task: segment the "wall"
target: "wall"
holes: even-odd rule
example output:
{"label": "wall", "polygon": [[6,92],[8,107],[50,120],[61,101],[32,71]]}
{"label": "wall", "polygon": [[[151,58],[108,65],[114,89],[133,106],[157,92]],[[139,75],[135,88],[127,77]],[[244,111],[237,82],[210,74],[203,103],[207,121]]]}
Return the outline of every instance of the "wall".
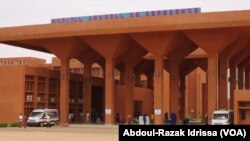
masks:
{"label": "wall", "polygon": [[124,85],[115,85],[115,114],[118,113],[122,112],[125,113],[125,102],[126,90],[126,86]]}
{"label": "wall", "polygon": [[149,115],[153,113],[153,90],[151,89],[136,87],[134,87],[134,100],[142,101],[142,112]]}
{"label": "wall", "polygon": [[206,77],[205,73],[202,69],[198,68],[197,68],[187,76],[186,77],[186,111],[186,115],[190,115],[193,118],[197,118],[201,116],[203,112],[202,105],[202,100],[204,93],[205,95],[202,84],[206,83]]}
{"label": "wall", "polygon": [[[234,120],[235,124],[248,124],[249,126],[250,122],[250,90],[236,90],[238,91],[234,91]],[[245,120],[241,120],[240,117],[240,109],[244,109],[243,108],[246,110],[246,118]],[[245,107],[240,107],[239,103],[242,102],[247,103],[247,105],[243,106]]]}
{"label": "wall", "polygon": [[186,78],[186,87],[187,85],[186,90],[186,113],[185,111],[186,115],[184,116],[190,116],[192,118],[196,118],[197,104],[197,91],[196,87],[197,83],[196,70],[195,70],[189,74]]}
{"label": "wall", "polygon": [[0,122],[13,122],[18,121],[18,115],[21,113],[23,113],[24,89],[24,79],[23,75],[24,71],[24,67],[22,66],[15,66],[17,67],[11,66],[7,66],[9,67],[0,67],[0,98],[0,111],[1,115],[0,118]]}
{"label": "wall", "polygon": [[[151,89],[144,88],[134,87],[134,100],[142,101],[142,112],[149,115],[152,114],[153,110],[153,90]],[[115,90],[115,109],[116,113],[118,113],[123,112],[124,114],[125,109],[125,105],[126,89],[125,85],[116,85]]]}

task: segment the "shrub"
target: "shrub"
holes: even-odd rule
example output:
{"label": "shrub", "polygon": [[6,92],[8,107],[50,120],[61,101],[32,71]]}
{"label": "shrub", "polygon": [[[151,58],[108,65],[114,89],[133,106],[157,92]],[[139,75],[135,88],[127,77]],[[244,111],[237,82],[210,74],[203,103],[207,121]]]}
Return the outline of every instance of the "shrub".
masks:
{"label": "shrub", "polygon": [[18,127],[19,125],[19,123],[15,122],[11,123],[9,123],[8,127]]}
{"label": "shrub", "polygon": [[7,127],[8,124],[6,123],[0,123],[0,127]]}

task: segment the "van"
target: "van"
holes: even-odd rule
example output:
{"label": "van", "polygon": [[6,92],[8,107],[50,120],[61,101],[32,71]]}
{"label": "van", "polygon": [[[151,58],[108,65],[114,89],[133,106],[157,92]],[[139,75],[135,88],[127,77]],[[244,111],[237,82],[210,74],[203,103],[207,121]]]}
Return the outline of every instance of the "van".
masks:
{"label": "van", "polygon": [[232,110],[220,109],[222,110],[218,110],[213,112],[211,124],[214,125],[232,125],[234,121],[234,114]]}
{"label": "van", "polygon": [[38,126],[42,126],[46,125],[46,116],[49,115],[50,117],[50,124],[52,125],[59,124],[59,118],[58,109],[35,109],[35,111],[34,109],[28,118],[27,122],[28,126],[36,125]]}

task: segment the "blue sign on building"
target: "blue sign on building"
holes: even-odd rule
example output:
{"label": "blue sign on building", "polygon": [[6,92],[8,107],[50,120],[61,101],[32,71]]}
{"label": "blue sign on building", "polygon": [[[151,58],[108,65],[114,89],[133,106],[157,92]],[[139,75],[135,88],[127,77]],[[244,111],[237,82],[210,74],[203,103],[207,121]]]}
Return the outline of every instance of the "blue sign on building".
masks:
{"label": "blue sign on building", "polygon": [[175,9],[167,10],[149,11],[140,12],[122,13],[113,14],[99,15],[87,16],[75,17],[59,18],[55,19],[51,19],[51,23],[63,23],[80,22],[96,21],[100,20],[117,19],[135,18],[143,17],[148,16],[165,16],[182,14],[186,14],[199,13],[201,12],[201,8],[188,8],[184,9]]}

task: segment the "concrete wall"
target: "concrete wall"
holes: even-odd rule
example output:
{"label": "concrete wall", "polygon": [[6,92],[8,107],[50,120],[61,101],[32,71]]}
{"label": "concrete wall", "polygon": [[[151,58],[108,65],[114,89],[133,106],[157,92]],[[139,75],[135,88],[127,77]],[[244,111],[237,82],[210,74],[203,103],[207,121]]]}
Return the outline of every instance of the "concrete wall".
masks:
{"label": "concrete wall", "polygon": [[186,117],[188,115],[192,117],[193,118],[197,118],[201,116],[202,116],[202,112],[203,110],[201,104],[202,106],[202,96],[204,95],[203,91],[204,92],[202,85],[204,83],[206,83],[206,77],[205,73],[202,69],[198,68],[197,68],[186,77],[186,113]]}
{"label": "concrete wall", "polygon": [[151,89],[144,88],[134,87],[134,100],[142,101],[142,112],[148,115],[152,114],[153,112],[153,90]]}
{"label": "concrete wall", "polygon": [[1,78],[0,85],[0,122],[9,122],[18,121],[18,117],[20,113],[23,113],[24,89],[24,67],[22,66],[12,67],[14,66],[11,66],[7,67],[0,67],[0,80]]}
{"label": "concrete wall", "polygon": [[[138,101],[142,101],[142,112],[149,115],[152,114],[153,110],[153,90],[151,89],[144,88],[134,87],[134,94],[133,99]],[[125,108],[125,104],[126,90],[126,86],[124,85],[116,85],[115,94],[115,113],[118,113],[123,112],[124,114]]]}

